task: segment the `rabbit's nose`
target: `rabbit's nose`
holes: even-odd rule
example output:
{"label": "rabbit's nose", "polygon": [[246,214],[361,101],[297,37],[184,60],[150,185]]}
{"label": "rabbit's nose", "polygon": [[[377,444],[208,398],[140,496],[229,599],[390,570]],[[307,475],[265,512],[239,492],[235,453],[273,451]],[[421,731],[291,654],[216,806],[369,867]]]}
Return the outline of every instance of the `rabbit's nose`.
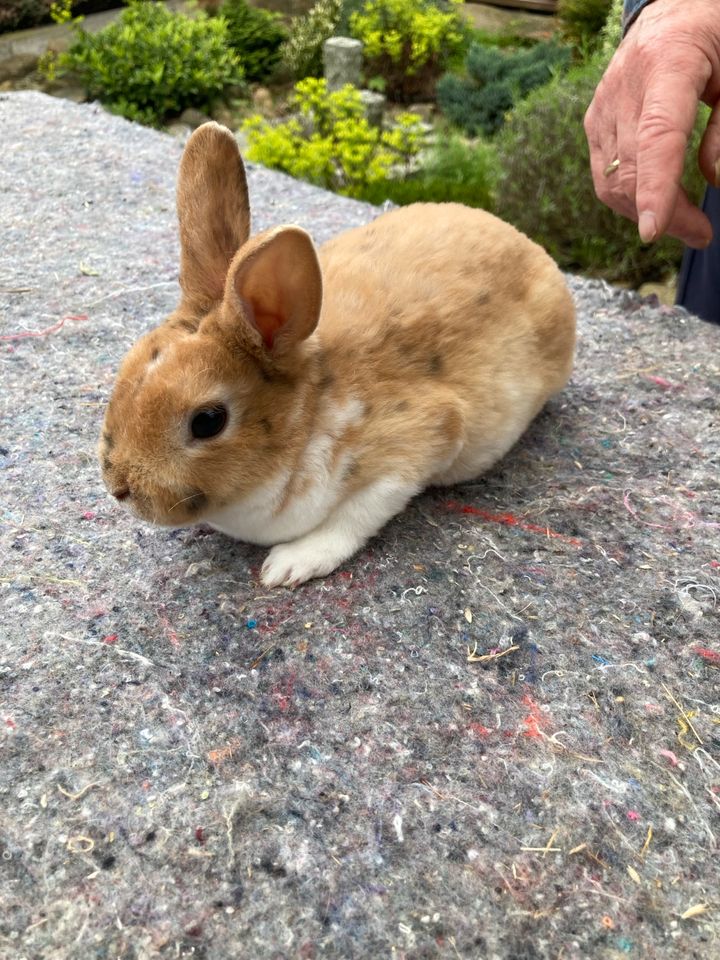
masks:
{"label": "rabbit's nose", "polygon": [[128,498],[131,494],[130,488],[126,486],[113,491],[112,490],[112,494],[118,501],[122,501]]}

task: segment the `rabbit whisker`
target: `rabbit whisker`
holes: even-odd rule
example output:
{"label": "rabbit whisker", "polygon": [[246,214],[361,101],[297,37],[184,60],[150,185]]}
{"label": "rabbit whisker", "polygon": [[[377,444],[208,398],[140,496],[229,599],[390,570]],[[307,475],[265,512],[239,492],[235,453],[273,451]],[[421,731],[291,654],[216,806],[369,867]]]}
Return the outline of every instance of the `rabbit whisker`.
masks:
{"label": "rabbit whisker", "polygon": [[182,499],[174,504],[173,506],[169,508],[168,512],[172,512],[176,507],[188,501],[196,499],[203,494],[195,493]]}

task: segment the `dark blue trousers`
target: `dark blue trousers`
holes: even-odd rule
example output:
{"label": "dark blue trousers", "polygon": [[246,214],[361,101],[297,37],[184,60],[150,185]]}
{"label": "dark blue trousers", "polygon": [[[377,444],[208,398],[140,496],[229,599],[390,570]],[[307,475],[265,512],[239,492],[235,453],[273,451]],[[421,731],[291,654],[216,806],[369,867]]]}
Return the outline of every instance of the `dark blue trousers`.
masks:
{"label": "dark blue trousers", "polygon": [[684,307],[689,311],[707,321],[720,323],[720,190],[708,186],[703,200],[702,209],[708,217],[713,227],[714,235],[711,244],[704,250],[685,249],[677,286],[676,303]]}

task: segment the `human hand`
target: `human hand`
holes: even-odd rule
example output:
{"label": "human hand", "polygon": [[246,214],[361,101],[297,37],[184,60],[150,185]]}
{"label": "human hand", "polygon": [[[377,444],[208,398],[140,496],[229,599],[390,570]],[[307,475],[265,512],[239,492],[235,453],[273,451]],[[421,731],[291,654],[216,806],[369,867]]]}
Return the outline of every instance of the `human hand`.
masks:
{"label": "human hand", "polygon": [[[604,75],[587,112],[584,125],[590,149],[592,175],[597,197],[617,212],[637,222],[641,239],[649,243],[667,232],[695,248],[705,247],[713,237],[709,219],[691,202],[680,184],[688,141],[694,124],[699,100],[713,107],[699,150],[699,167],[709,183],[716,185],[720,180],[720,10],[717,0],[655,0],[643,9],[617,50]],[[621,162],[610,172],[610,166],[616,158]]]}

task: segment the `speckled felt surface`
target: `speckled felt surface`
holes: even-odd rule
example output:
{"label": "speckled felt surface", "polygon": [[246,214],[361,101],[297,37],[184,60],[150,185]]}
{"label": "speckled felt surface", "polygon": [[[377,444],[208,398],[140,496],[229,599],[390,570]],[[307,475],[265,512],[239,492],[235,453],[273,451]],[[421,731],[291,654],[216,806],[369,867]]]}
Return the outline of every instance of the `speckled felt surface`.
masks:
{"label": "speckled felt surface", "polygon": [[[175,303],[177,254],[173,188],[180,147],[174,139],[82,106],[27,93],[0,96],[0,554],[0,958],[92,958],[440,958],[470,960],[561,958],[708,958],[719,955],[720,709],[720,455],[720,329],[592,281],[571,280],[579,311],[579,354],[573,380],[501,465],[474,484],[426,493],[340,572],[293,592],[262,590],[257,575],[264,552],[203,528],[174,532],[143,527],[106,498],[95,461],[96,437],[117,364],[130,343]],[[256,227],[297,220],[320,241],[376,212],[255,167],[248,174]]]}

